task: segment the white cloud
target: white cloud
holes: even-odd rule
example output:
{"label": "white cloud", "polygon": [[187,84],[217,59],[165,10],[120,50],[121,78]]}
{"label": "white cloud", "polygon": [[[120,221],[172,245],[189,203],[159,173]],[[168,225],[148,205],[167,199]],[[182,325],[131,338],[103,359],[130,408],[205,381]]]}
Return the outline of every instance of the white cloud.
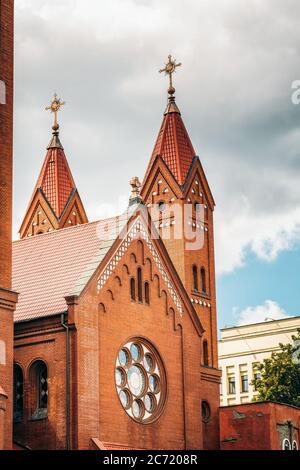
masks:
{"label": "white cloud", "polygon": [[289,317],[284,310],[279,306],[277,302],[270,300],[266,300],[263,305],[254,306],[250,306],[239,312],[235,309],[233,313],[238,319],[237,324],[240,325],[251,324],[256,323],[273,320],[277,320]]}

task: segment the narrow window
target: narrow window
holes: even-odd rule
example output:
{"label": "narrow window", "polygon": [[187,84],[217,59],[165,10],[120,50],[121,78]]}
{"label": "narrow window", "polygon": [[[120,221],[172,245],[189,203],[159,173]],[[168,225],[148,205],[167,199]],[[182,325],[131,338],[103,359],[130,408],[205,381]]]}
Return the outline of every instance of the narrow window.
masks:
{"label": "narrow window", "polygon": [[46,364],[42,361],[36,361],[31,368],[31,404],[33,413],[32,415],[32,419],[42,419],[47,417],[48,409],[48,375],[47,368]]}
{"label": "narrow window", "polygon": [[4,81],[0,80],[0,104],[5,105],[6,103],[6,86]]}
{"label": "narrow window", "polygon": [[141,302],[143,301],[142,290],[142,272],[141,268],[139,268],[137,269],[137,273],[138,291],[138,301]]}
{"label": "narrow window", "polygon": [[205,293],[207,292],[206,287],[206,273],[204,268],[201,268],[201,284],[202,292]]}
{"label": "narrow window", "polygon": [[209,421],[211,414],[210,406],[209,405],[207,401],[202,401],[202,420],[205,424],[206,423]]}
{"label": "narrow window", "polygon": [[145,303],[148,305],[150,305],[150,298],[149,287],[149,283],[147,282],[146,281],[144,285],[145,297]]}
{"label": "narrow window", "polygon": [[228,393],[231,394],[235,394],[236,392],[235,381],[235,377],[233,376],[228,378]]}
{"label": "narrow window", "polygon": [[[256,372],[255,374],[254,372],[254,379],[256,380],[260,380],[261,378],[261,374],[260,372]],[[257,391],[257,386],[255,383],[254,387],[254,391]]]}
{"label": "narrow window", "polygon": [[208,366],[209,364],[208,346],[208,344],[206,340],[203,343],[203,362],[204,366]]}
{"label": "narrow window", "polygon": [[198,291],[198,276],[197,267],[194,265],[192,269],[193,271],[193,289],[196,291]]}
{"label": "narrow window", "polygon": [[130,283],[130,292],[131,300],[134,301],[135,301],[135,279],[133,278],[131,278]]}
{"label": "narrow window", "polygon": [[242,375],[241,377],[242,393],[248,392],[249,391],[248,376],[249,375]]}
{"label": "narrow window", "polygon": [[14,393],[13,414],[14,422],[19,422],[22,420],[23,416],[23,389],[24,385],[23,380],[23,373],[21,367],[15,363],[14,368]]}

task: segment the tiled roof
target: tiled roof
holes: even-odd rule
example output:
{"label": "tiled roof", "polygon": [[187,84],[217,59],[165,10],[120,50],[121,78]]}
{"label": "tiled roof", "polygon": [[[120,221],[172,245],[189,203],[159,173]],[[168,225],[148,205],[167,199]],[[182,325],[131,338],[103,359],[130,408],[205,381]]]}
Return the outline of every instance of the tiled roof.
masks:
{"label": "tiled roof", "polygon": [[196,154],[180,114],[175,102],[169,104],[162,123],[154,149],[144,178],[145,181],[157,154],[161,156],[177,181],[180,185],[184,184],[186,178],[194,158]]}
{"label": "tiled roof", "polygon": [[122,217],[107,219],[47,233],[13,242],[13,289],[20,293],[15,315],[15,321],[22,321],[55,314],[65,311],[67,307],[64,297],[72,292],[79,294],[89,278],[93,273],[117,236],[117,228],[122,222]]}
{"label": "tiled roof", "polygon": [[34,194],[37,188],[41,188],[49,203],[58,218],[60,216],[72,192],[75,188],[75,184],[66,157],[62,148],[54,148],[52,147],[48,149],[43,166],[34,191]]}

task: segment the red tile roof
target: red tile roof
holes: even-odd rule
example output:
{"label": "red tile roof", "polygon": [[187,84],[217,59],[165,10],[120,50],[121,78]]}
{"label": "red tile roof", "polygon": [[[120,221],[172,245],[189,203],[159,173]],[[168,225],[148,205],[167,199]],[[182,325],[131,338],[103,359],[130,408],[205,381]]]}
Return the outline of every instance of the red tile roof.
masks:
{"label": "red tile roof", "polygon": [[[47,233],[13,242],[13,289],[20,293],[15,315],[15,321],[22,321],[55,314],[66,311],[67,307],[64,297],[69,294],[81,277],[83,272],[97,253],[113,228],[118,218],[111,218],[95,222],[76,226]],[[105,243],[106,250],[109,244]],[[117,238],[114,233],[113,239]]]}
{"label": "red tile roof", "polygon": [[161,156],[177,181],[181,185],[183,185],[194,158],[196,154],[184,124],[179,110],[174,102],[170,102],[166,111],[154,149],[145,176],[144,183],[157,154]]}
{"label": "red tile roof", "polygon": [[66,157],[62,148],[51,148],[48,149],[34,192],[34,195],[37,188],[41,188],[43,191],[49,203],[58,218],[60,216],[72,192],[76,188]]}

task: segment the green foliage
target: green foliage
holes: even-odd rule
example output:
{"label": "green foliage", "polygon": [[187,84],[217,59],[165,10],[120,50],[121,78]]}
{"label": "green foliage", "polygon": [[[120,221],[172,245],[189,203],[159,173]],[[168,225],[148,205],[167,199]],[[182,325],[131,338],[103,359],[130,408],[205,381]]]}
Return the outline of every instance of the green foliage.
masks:
{"label": "green foliage", "polygon": [[258,394],[253,401],[274,401],[295,406],[300,408],[300,329],[298,329],[298,335],[292,337],[294,344],[279,344],[280,348],[280,352],[273,352],[270,358],[264,360],[258,367],[261,377],[253,380],[252,384],[255,388]]}

